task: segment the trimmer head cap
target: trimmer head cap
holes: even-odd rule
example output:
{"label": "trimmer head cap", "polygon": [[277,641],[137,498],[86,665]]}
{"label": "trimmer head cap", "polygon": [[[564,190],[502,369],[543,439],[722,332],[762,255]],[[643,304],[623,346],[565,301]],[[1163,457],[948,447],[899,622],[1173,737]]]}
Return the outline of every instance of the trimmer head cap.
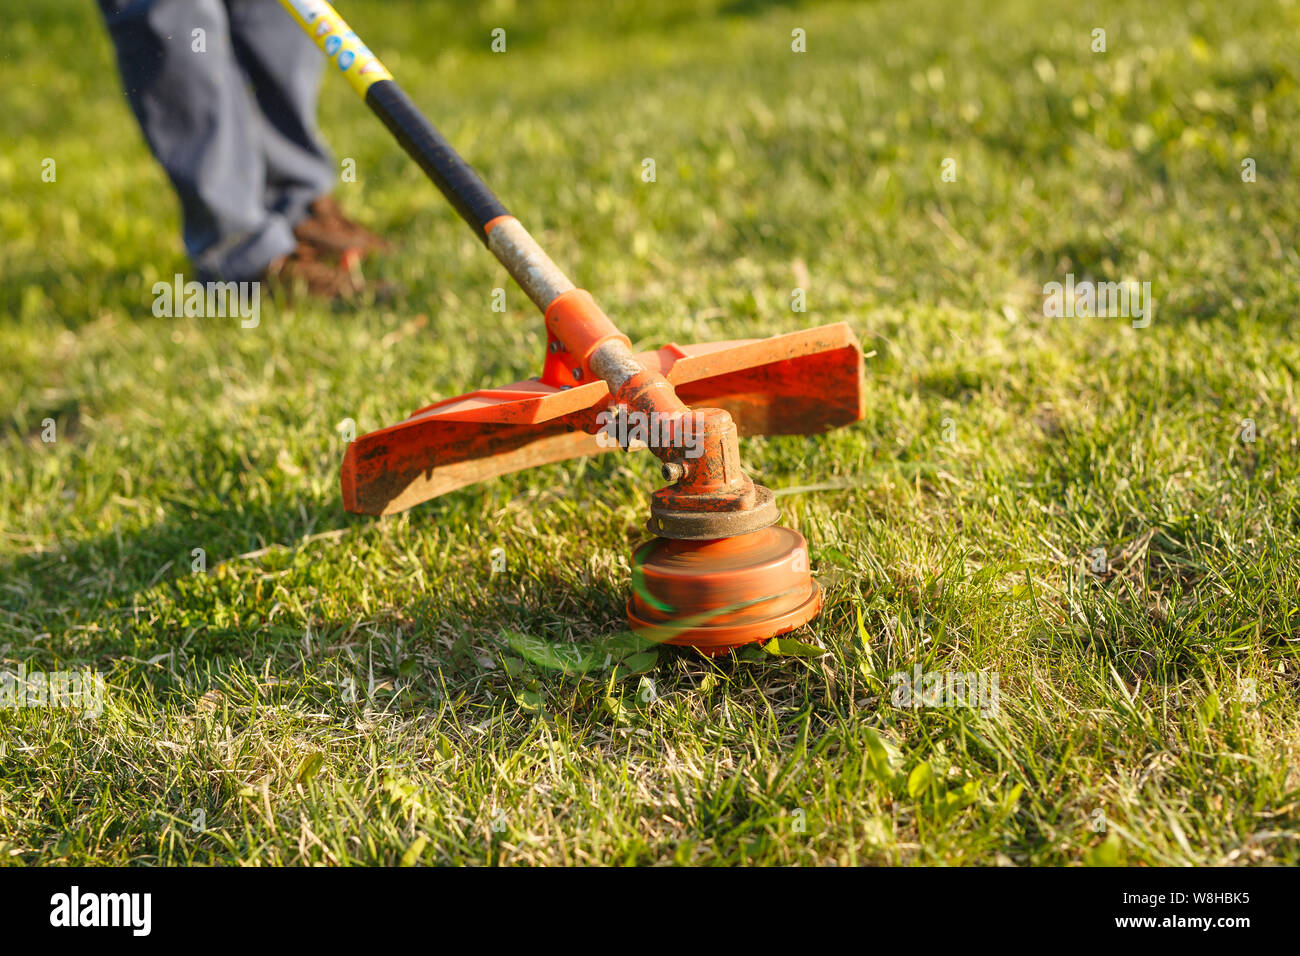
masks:
{"label": "trimmer head cap", "polygon": [[810,575],[806,540],[795,530],[773,526],[748,534],[706,541],[654,538],[638,547],[633,558],[633,595],[627,606],[632,629],[643,637],[662,643],[693,646],[712,656],[752,642],[761,641],[794,630],[815,617],[821,607],[821,590]]}

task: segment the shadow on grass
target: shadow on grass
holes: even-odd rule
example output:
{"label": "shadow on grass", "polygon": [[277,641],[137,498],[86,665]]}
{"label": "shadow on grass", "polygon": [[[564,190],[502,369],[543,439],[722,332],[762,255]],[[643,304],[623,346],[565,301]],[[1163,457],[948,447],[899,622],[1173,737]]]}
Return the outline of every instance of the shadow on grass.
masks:
{"label": "shadow on grass", "polygon": [[169,654],[164,670],[180,660],[297,662],[324,649],[350,654],[379,647],[397,675],[408,658],[425,674],[481,670],[484,658],[509,645],[503,634],[512,630],[559,644],[573,644],[623,626],[623,595],[607,582],[567,563],[515,561],[509,571],[495,574],[485,560],[458,559],[446,549],[447,529],[472,529],[488,505],[488,489],[479,486],[439,498],[402,517],[379,519],[346,514],[339,501],[280,496],[239,511],[164,495],[168,518],[145,526],[113,529],[62,542],[54,548],[0,559],[0,616],[5,632],[0,654],[48,667],[70,660],[107,666],[122,656],[141,661]]}

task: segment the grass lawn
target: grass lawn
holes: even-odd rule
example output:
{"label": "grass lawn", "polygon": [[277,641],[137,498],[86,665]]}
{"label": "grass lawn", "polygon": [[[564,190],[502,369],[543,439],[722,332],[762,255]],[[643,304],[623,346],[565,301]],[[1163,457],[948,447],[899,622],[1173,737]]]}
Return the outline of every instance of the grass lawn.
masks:
{"label": "grass lawn", "polygon": [[[530,304],[338,76],[326,77],[320,121],[335,152],[357,165],[339,200],[396,247],[367,274],[400,286],[395,300],[342,306],[267,303],[256,330],[234,320],[154,317],[152,284],[186,272],[177,204],[126,108],[108,39],[90,0],[46,0],[10,13],[0,83],[0,669],[102,671],[107,687],[102,715],[33,708],[0,711],[0,861],[51,864],[503,863],[1255,864],[1300,862],[1300,322],[1300,4],[1274,3],[1010,3],[496,2],[468,13],[402,0],[342,0],[342,12],[503,200],[641,346],[766,335],[843,319],[869,351],[865,420],[821,438],[747,439],[744,461],[808,540],[827,608],[801,636],[828,652],[813,660],[748,653],[715,662],[676,648],[620,660],[630,556],[659,478],[650,455],[609,455],[492,480],[384,520],[348,516],[339,503],[340,422],[371,431],[437,399],[538,372],[545,334]],[[1043,285],[1066,278],[1151,282],[1153,319],[1044,317]],[[997,709],[895,707],[892,675],[916,670],[997,676]],[[492,28],[507,30],[507,53],[489,52]],[[506,315],[490,310],[495,287],[508,288]],[[806,30],[807,53],[791,52],[792,29]]]}

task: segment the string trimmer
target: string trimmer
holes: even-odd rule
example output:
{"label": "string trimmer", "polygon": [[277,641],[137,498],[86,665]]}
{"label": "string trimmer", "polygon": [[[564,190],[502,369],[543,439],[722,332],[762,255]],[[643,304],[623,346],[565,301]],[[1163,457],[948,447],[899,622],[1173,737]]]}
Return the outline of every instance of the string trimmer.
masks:
{"label": "string trimmer", "polygon": [[740,464],[739,435],[816,433],[862,418],[863,354],[852,332],[843,322],[765,339],[660,348],[639,354],[585,290],[576,287],[426,118],[330,4],[321,0],[281,1],[543,313],[548,345],[540,377],[436,402],[395,425],[358,437],[347,448],[340,481],[346,509],[355,513],[385,515],[487,478],[616,447],[647,447],[660,459],[666,486],[652,493],[648,529],[652,537],[633,555],[633,593],[626,610],[633,630],[656,641],[695,646],[711,654],[785,633],[811,620],[821,609],[821,593],[810,573],[805,539],[797,531],[777,526],[779,515],[772,491],[752,481]]}

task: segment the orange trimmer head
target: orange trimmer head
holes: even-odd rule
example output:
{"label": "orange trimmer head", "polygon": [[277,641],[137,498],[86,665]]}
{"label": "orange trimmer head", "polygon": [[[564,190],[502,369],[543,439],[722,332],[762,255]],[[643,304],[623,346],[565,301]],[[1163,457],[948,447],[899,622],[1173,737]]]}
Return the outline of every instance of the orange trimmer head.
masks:
{"label": "orange trimmer head", "polygon": [[628,604],[628,617],[634,631],[659,642],[693,646],[712,656],[750,642],[763,640],[794,630],[814,618],[821,608],[821,590],[810,575],[806,540],[797,531],[773,525],[748,534],[712,540],[689,541],[655,538],[638,547],[633,559],[633,594]]}
{"label": "orange trimmer head", "polygon": [[[349,511],[378,515],[395,512],[478,481],[543,464],[610,451],[650,447],[619,430],[631,414],[619,415],[606,383],[600,380],[570,387],[547,383],[540,378],[440,401],[387,428],[360,436],[348,446],[342,470],[343,498]],[[758,509],[675,510],[664,506],[646,526],[651,538],[635,548],[628,618],[634,631],[656,642],[693,646],[711,655],[794,630],[814,618],[821,608],[821,592],[811,577],[806,540],[797,532],[769,524],[748,532],[743,525]],[[738,435],[815,434],[862,418],[863,356],[852,330],[842,323],[766,338],[681,347],[674,344],[635,357],[648,368],[658,370],[682,400],[695,408],[719,409],[730,418]],[[760,496],[771,522],[778,516],[769,493]],[[668,461],[661,469],[667,479],[678,474]]]}
{"label": "orange trimmer head", "polygon": [[583,290],[576,287],[403,92],[386,69],[326,0],[281,1],[544,314],[548,349],[538,378],[437,402],[397,424],[359,437],[348,448],[340,477],[344,502],[350,512],[385,515],[478,481],[538,465],[609,450],[647,448],[659,459],[666,485],[651,495],[648,541],[636,550],[628,618],[633,630],[657,641],[695,646],[710,654],[793,630],[818,614],[822,596],[810,573],[806,542],[796,531],[775,526],[779,516],[773,492],[753,482],[740,464],[738,438],[745,434],[813,434],[858,420],[863,414],[863,354],[850,328],[840,323],[767,338],[633,352],[630,341]]}

